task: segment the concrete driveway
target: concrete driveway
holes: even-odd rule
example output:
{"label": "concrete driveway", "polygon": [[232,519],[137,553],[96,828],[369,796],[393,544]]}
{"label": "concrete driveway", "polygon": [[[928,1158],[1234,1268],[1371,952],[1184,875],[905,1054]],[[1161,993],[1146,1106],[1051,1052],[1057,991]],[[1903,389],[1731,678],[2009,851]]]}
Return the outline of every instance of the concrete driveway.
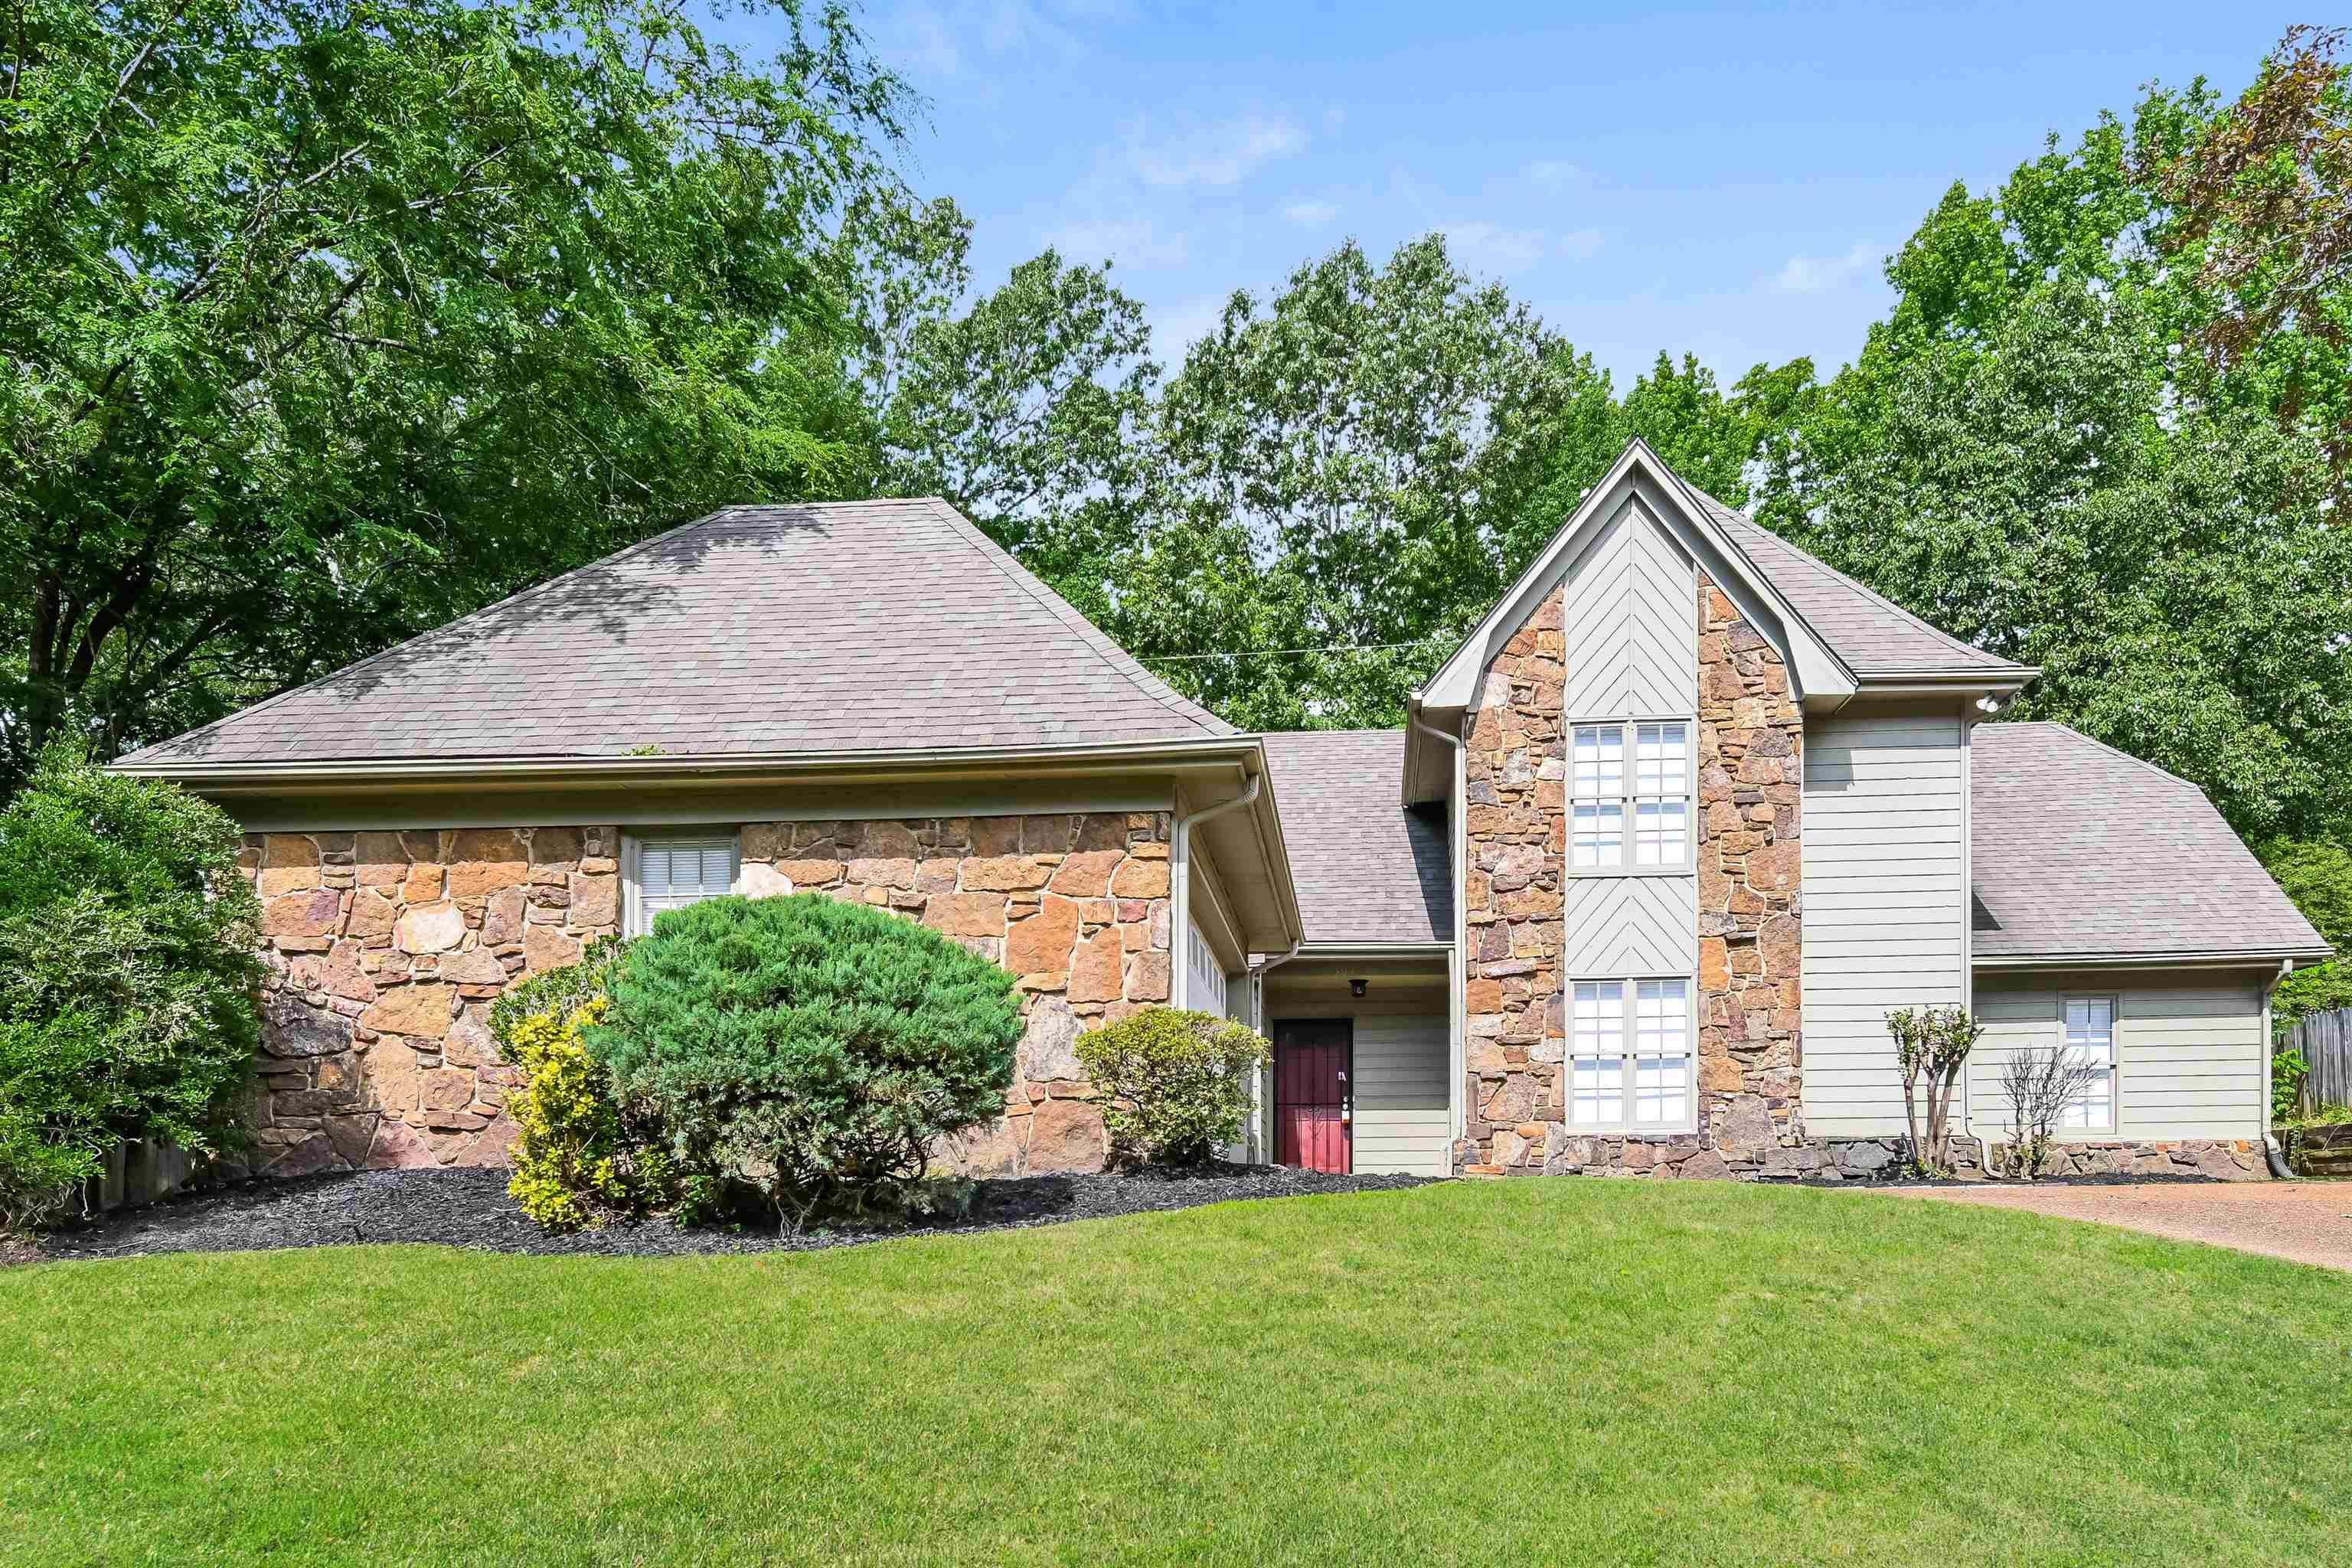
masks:
{"label": "concrete driveway", "polygon": [[2116,1226],[2173,1238],[2203,1242],[2352,1272],[2352,1182],[2256,1182],[2243,1183],[1897,1188],[1902,1195],[1931,1200],[2012,1208]]}

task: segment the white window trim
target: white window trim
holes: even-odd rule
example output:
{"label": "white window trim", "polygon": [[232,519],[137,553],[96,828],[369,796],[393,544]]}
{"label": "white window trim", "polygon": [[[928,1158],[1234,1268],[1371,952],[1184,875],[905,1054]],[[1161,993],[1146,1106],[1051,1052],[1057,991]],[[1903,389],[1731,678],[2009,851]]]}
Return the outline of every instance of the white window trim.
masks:
{"label": "white window trim", "polygon": [[2107,1006],[2109,1073],[2107,1119],[2103,1124],[2078,1126],[2064,1123],[2052,1130],[2061,1142],[2092,1142],[2113,1139],[2119,1134],[2122,1118],[2123,1085],[2122,1016],[2119,994],[2108,992],[2072,992],[2058,995],[2055,1022],[2056,1049],[2063,1054],[2075,1049],[2068,1039],[2068,1014],[2072,1003],[2105,1003]]}
{"label": "white window trim", "polygon": [[[1562,858],[1566,875],[1574,878],[1683,877],[1695,875],[1700,826],[1696,787],[1698,725],[1694,716],[1643,714],[1570,719],[1563,723],[1565,843]],[[1685,729],[1683,790],[1679,795],[1643,795],[1638,791],[1638,726],[1644,724],[1678,724]],[[1612,727],[1621,731],[1621,791],[1616,796],[1580,797],[1576,788],[1575,735],[1579,728]],[[1640,865],[1633,863],[1639,802],[1677,799],[1685,804],[1683,858],[1676,864]],[[1575,864],[1576,809],[1579,805],[1614,800],[1621,809],[1620,861],[1614,866],[1580,867]]]}
{"label": "white window trim", "polygon": [[[1699,1070],[1697,1046],[1698,997],[1695,974],[1585,974],[1570,977],[1563,991],[1566,1050],[1561,1062],[1562,1120],[1568,1134],[1663,1138],[1687,1136],[1697,1131]],[[1639,1122],[1630,1120],[1636,1103],[1639,1049],[1638,997],[1640,984],[1644,982],[1679,982],[1684,987],[1685,1037],[1685,1059],[1688,1064],[1685,1119],[1674,1124]],[[1619,1046],[1626,1077],[1622,1100],[1628,1119],[1616,1123],[1590,1123],[1575,1121],[1575,1065],[1577,1058],[1575,987],[1580,984],[1619,984],[1622,1011]]]}
{"label": "white window trim", "polygon": [[734,828],[702,827],[698,829],[624,834],[623,844],[624,918],[623,935],[632,937],[645,935],[651,926],[642,902],[642,857],[646,847],[725,847],[729,851],[729,890],[740,890],[741,883],[740,832]]}

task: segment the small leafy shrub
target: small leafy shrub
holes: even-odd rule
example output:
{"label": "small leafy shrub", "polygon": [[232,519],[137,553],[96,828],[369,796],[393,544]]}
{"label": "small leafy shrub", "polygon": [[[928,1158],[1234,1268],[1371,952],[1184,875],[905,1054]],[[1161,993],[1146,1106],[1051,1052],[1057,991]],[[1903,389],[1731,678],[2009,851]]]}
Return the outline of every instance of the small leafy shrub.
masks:
{"label": "small leafy shrub", "polygon": [[661,1128],[682,1173],[747,1183],[759,1190],[786,1226],[803,1226],[814,1215],[898,1210],[925,1173],[933,1141],[1001,1114],[1022,1021],[1013,978],[1003,970],[928,929],[878,909],[806,893],[779,898],[709,900],[663,914],[629,950],[611,981],[612,1010],[584,1036],[589,1052],[608,1068],[623,1104]]}
{"label": "small leafy shrub", "polygon": [[1266,1039],[1239,1023],[1213,1015],[1152,1006],[1079,1037],[1074,1049],[1098,1095],[1108,1098],[1103,1115],[1113,1147],[1128,1157],[1171,1164],[1196,1164],[1210,1159],[1215,1148],[1238,1138],[1252,1103],[1253,1077],[1271,1057]]}
{"label": "small leafy shrub", "polygon": [[592,943],[577,964],[543,972],[506,991],[492,1006],[490,1026],[505,1059],[522,1072],[523,1081],[507,1101],[519,1132],[509,1192],[530,1216],[552,1232],[592,1226],[674,1205],[681,1195],[675,1167],[656,1134],[625,1116],[606,1070],[581,1044],[583,1031],[602,1018],[608,1006],[606,985],[627,944],[613,937]]}
{"label": "small leafy shrub", "polygon": [[70,1186],[98,1173],[105,1152],[119,1140],[157,1139],[202,1155],[242,1142],[241,1109],[258,1039],[258,901],[236,868],[240,831],[223,812],[164,783],[110,776],[62,749],[51,749],[0,817],[0,1226],[18,1227],[42,1219]]}
{"label": "small leafy shrub", "polygon": [[2272,1120],[2274,1124],[2284,1124],[2295,1119],[2299,1111],[2302,1086],[2310,1070],[2309,1063],[2301,1049],[2281,1046],[2275,1049],[2272,1058],[2271,1090]]}
{"label": "small leafy shrub", "polygon": [[1895,1043],[1908,1130],[1911,1164],[1919,1173],[1948,1176],[1955,1169],[1950,1152],[1949,1115],[1952,1100],[1967,1059],[1982,1033],[1982,1025],[1965,1007],[1891,1010],[1884,1016]]}
{"label": "small leafy shrub", "polygon": [[669,1205],[678,1195],[674,1162],[656,1141],[631,1126],[613,1094],[608,1073],[581,1045],[582,1033],[602,1018],[610,1004],[596,997],[563,1016],[543,1011],[524,1016],[502,1046],[526,1079],[507,1105],[519,1131],[509,1192],[528,1215],[547,1229],[560,1231],[596,1226]]}

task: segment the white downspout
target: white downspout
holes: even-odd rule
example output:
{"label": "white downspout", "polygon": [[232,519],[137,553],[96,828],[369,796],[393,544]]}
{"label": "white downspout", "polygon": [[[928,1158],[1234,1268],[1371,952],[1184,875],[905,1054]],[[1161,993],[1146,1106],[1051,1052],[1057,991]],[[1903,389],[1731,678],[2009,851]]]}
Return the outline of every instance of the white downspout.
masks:
{"label": "white downspout", "polygon": [[2278,985],[2293,973],[2294,960],[2290,958],[2281,960],[2278,969],[2264,984],[2262,1004],[2262,1069],[2257,1132],[2259,1143],[2263,1152],[2266,1168],[2275,1180],[2293,1177],[2283,1151],[2270,1131],[2272,1062],[2276,1045],[2273,1034],[2273,994]]}
{"label": "white downspout", "polygon": [[1181,1010],[1189,1007],[1190,935],[1189,890],[1189,829],[1194,825],[1255,802],[1262,792],[1265,774],[1250,774],[1244,793],[1189,815],[1176,815],[1172,822],[1170,866],[1171,967],[1170,1005]]}
{"label": "white downspout", "polygon": [[1466,749],[1462,736],[1433,727],[1421,717],[1421,695],[1417,691],[1408,699],[1407,714],[1410,726],[1448,746],[1452,776],[1447,805],[1451,900],[1454,910],[1448,980],[1448,1050],[1449,1162],[1465,1129],[1464,1085],[1466,987],[1466,910],[1465,866],[1466,855]]}

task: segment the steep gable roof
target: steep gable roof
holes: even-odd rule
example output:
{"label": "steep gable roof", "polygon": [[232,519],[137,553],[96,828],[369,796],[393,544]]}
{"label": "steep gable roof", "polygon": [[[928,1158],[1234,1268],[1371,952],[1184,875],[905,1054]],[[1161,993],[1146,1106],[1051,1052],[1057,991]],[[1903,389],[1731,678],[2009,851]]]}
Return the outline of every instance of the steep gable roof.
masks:
{"label": "steep gable roof", "polygon": [[1973,950],[1978,960],[2243,955],[2248,961],[2326,954],[2328,947],[2194,784],[2054,722],[1981,723],[1971,731],[1971,872],[1975,899]]}
{"label": "steep gable roof", "polygon": [[137,766],[430,759],[616,758],[649,746],[676,757],[1034,747],[1228,737],[1240,733],[1160,681],[941,500],[731,507],[502,601],[311,683],[121,759]]}
{"label": "steep gable roof", "polygon": [[1419,943],[1452,942],[1454,920],[1445,824],[1441,814],[1399,805],[1394,786],[1406,744],[1402,731],[1317,731],[1262,736],[1277,795],[1279,815],[1308,943]]}

